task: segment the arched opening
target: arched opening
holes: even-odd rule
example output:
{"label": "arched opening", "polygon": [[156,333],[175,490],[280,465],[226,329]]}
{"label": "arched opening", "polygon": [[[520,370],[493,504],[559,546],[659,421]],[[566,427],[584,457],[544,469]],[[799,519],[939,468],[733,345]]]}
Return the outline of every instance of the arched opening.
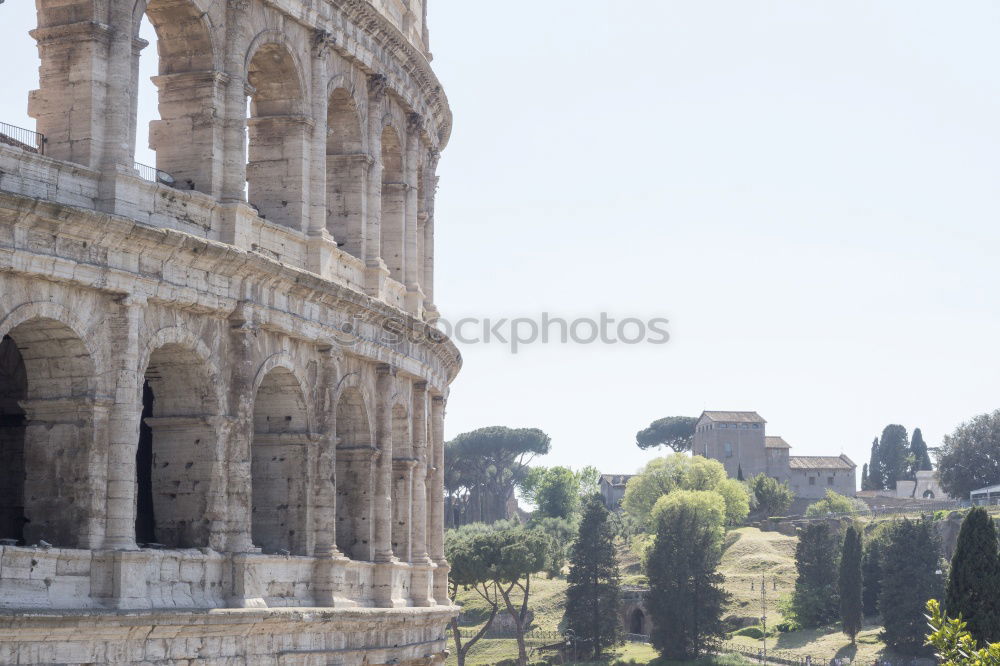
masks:
{"label": "arched opening", "polygon": [[305,511],[308,428],[305,398],[297,379],[288,369],[279,367],[268,372],[257,391],[254,407],[254,433],[251,451],[252,514],[252,542],[266,553],[279,553],[306,554]]}
{"label": "arched opening", "polygon": [[4,455],[0,483],[0,517],[4,538],[18,539],[29,545],[45,542],[61,547],[86,547],[96,540],[95,525],[100,519],[93,495],[106,484],[106,477],[89,469],[88,462],[93,450],[95,366],[80,338],[65,324],[49,318],[34,318],[17,326],[0,341],[0,446]]}
{"label": "arched opening", "polygon": [[220,413],[212,378],[203,359],[188,347],[174,342],[158,347],[151,355],[146,369],[142,397],[142,418],[136,457],[136,541],[141,544],[153,544],[176,548],[204,547],[209,545],[209,500],[213,483],[213,469],[217,455],[217,432],[213,417]]}
{"label": "arched opening", "polygon": [[248,80],[251,85],[247,175],[249,202],[257,208],[262,217],[281,225],[302,231],[306,213],[305,176],[307,172],[309,124],[304,107],[304,92],[298,68],[291,53],[282,44],[268,43],[259,47],[249,64]]}
{"label": "arched opening", "polygon": [[404,182],[402,146],[398,134],[391,126],[385,126],[382,135],[382,162],[383,166],[381,196],[380,255],[390,271],[390,278],[402,283],[404,279],[405,249],[404,237],[406,200],[406,186]]}
{"label": "arched opening", "polygon": [[637,608],[632,611],[630,616],[629,629],[629,633],[639,635],[644,635],[645,616],[642,610]]}
{"label": "arched opening", "polygon": [[933,491],[929,489],[925,490],[922,496],[925,499],[934,499],[935,495]]}
{"label": "arched opening", "polygon": [[416,461],[413,456],[411,432],[407,410],[401,403],[393,406],[391,435],[392,439],[393,471],[392,512],[393,516],[391,532],[393,553],[402,561],[411,561],[411,544],[413,481],[413,471]]}
{"label": "arched opening", "polygon": [[12,338],[5,336],[0,341],[0,458],[3,462],[0,472],[0,538],[22,541],[25,520],[24,509],[24,486],[25,474],[24,453],[26,422],[26,415],[20,404],[27,396],[27,378],[23,359]]}
{"label": "arched opening", "polygon": [[367,411],[363,397],[357,389],[349,388],[342,393],[336,408],[336,435],[337,439],[336,464],[337,517],[336,532],[337,549],[354,560],[372,560],[372,511],[375,449],[373,445]]}
{"label": "arched opening", "polygon": [[216,157],[222,154],[223,130],[221,120],[224,101],[224,78],[215,69],[215,58],[208,19],[191,0],[149,0],[141,17],[137,35],[149,43],[145,50],[148,55],[138,61],[137,127],[149,128],[147,149],[145,132],[141,132],[135,153],[137,162],[155,167],[159,174],[140,170],[141,175],[184,189],[192,189],[215,195],[219,193],[223,161]]}
{"label": "arched opening", "polygon": [[359,259],[364,257],[364,233],[365,197],[367,186],[368,156],[363,150],[360,119],[356,105],[347,89],[338,88],[331,95],[328,106],[327,166],[327,228],[344,250]]}

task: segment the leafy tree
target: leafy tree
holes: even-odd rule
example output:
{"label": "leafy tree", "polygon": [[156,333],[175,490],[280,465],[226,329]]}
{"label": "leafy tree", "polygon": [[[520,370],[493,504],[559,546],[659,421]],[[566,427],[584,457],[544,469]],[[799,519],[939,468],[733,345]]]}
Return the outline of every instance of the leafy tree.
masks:
{"label": "leafy tree", "polygon": [[927,446],[923,439],[921,429],[916,427],[912,434],[910,444],[909,457],[911,461],[911,472],[909,476],[910,479],[916,479],[916,472],[921,471],[928,471],[933,469],[933,467]]}
{"label": "leafy tree", "polygon": [[653,422],[646,428],[637,433],[636,440],[637,444],[641,449],[645,449],[662,446],[667,446],[677,453],[689,451],[692,446],[698,417],[673,416],[659,419]]}
{"label": "leafy tree", "polygon": [[722,588],[722,576],[716,572],[721,559],[724,534],[725,506],[721,497],[715,492],[678,490],[657,501],[652,513],[656,522],[656,538],[647,558],[646,569],[650,587],[647,603],[654,627],[651,637],[654,647],[667,659],[693,659],[704,653],[714,640],[722,636],[724,629],[721,618],[728,596]]}
{"label": "leafy tree", "polygon": [[824,498],[808,506],[805,513],[806,517],[813,517],[824,516],[828,514],[847,514],[854,515],[861,511],[867,510],[867,505],[862,501],[855,498],[850,498],[828,489],[826,490]]}
{"label": "leafy tree", "polygon": [[536,505],[536,513],[540,516],[560,518],[569,518],[578,510],[580,498],[579,490],[580,486],[578,475],[568,468],[560,466],[548,468],[532,468],[526,478],[526,482],[522,487],[526,498]]}
{"label": "leafy tree", "polygon": [[550,537],[540,530],[521,527],[515,527],[496,531],[496,546],[494,563],[491,572],[507,611],[513,620],[518,647],[518,666],[527,666],[527,651],[524,636],[528,628],[528,608],[531,584],[531,576],[549,568],[551,555],[555,548]]}
{"label": "leafy tree", "polygon": [[1000,409],[991,413],[977,416],[968,422],[962,424],[951,434],[944,437],[943,443],[938,452],[938,478],[945,491],[953,498],[967,498],[971,491],[1000,482]]}
{"label": "leafy tree", "polygon": [[551,550],[546,571],[553,578],[561,575],[570,553],[572,545],[578,531],[578,520],[574,515],[574,519],[569,519],[554,517],[532,517],[528,526],[540,530],[550,537],[551,545]]}
{"label": "leafy tree", "polygon": [[1000,559],[996,530],[992,519],[983,507],[975,507],[968,513],[962,523],[954,556],[951,564],[945,599],[945,607],[949,615],[966,620],[970,634],[982,644],[1000,641]]}
{"label": "leafy tree", "polygon": [[726,526],[733,527],[743,524],[750,512],[750,494],[745,484],[735,479],[725,479],[712,490],[722,496],[725,506]]}
{"label": "leafy tree", "polygon": [[878,605],[884,627],[881,637],[890,649],[906,654],[917,654],[921,652],[924,641],[925,622],[923,612],[927,600],[940,597],[942,590],[941,576],[938,572],[940,564],[940,538],[929,520],[912,521],[905,519],[892,525],[887,534],[887,542],[882,554],[881,567],[881,587]]}
{"label": "leafy tree", "polygon": [[960,618],[949,619],[942,611],[939,603],[932,598],[926,604],[928,624],[932,631],[927,637],[927,644],[931,645],[936,651],[935,655],[942,666],[1000,666],[1000,642],[978,649],[976,641],[967,629],[967,623]]}
{"label": "leafy tree", "polygon": [[853,645],[862,626],[863,620],[862,577],[862,553],[861,536],[856,527],[852,525],[846,530],[841,553],[839,577],[840,615],[843,633],[849,636]]}
{"label": "leafy tree", "polygon": [[450,622],[456,649],[456,656],[459,666],[464,666],[466,657],[471,648],[488,632],[499,610],[500,597],[497,585],[491,574],[491,569],[494,564],[492,558],[496,553],[492,530],[482,528],[483,524],[474,524],[446,532],[445,545],[445,553],[450,565],[449,580],[453,600],[459,588],[475,590],[486,603],[489,610],[485,623],[468,641],[463,643],[457,616],[452,618]]}
{"label": "leafy tree", "polygon": [[[676,490],[715,490],[727,477],[724,467],[720,462],[702,457],[676,453],[650,461],[640,473],[629,480],[622,502],[623,509],[637,521],[648,529],[655,529],[655,523],[650,520],[652,508],[661,497]],[[731,513],[737,514],[738,510],[734,508]]]}
{"label": "leafy tree", "polygon": [[878,455],[881,466],[883,484],[882,489],[895,489],[897,480],[907,478],[910,469],[908,435],[905,427],[897,424],[892,424],[884,427],[878,446]]}
{"label": "leafy tree", "polygon": [[886,489],[886,483],[885,472],[879,454],[879,438],[874,438],[871,448],[870,461],[868,468],[868,474],[869,490],[881,490]]}
{"label": "leafy tree", "polygon": [[794,499],[794,494],[788,484],[761,473],[749,479],[748,485],[756,499],[758,507],[765,512],[767,516],[779,516],[785,513]]}
{"label": "leafy tree", "polygon": [[513,429],[500,426],[493,426],[461,434],[446,444],[445,454],[446,468],[445,473],[446,489],[448,494],[449,524],[453,525],[474,522],[490,523],[507,518],[508,503],[513,497],[515,487],[522,483],[528,470],[528,465],[535,455],[544,455],[550,451],[550,437],[540,430],[532,428]]}
{"label": "leafy tree", "polygon": [[601,491],[599,483],[601,474],[598,468],[591,466],[585,466],[577,472],[579,484],[579,493],[582,501],[583,500]]}
{"label": "leafy tree", "polygon": [[817,627],[835,621],[839,616],[839,598],[837,581],[831,574],[838,569],[841,542],[838,534],[826,522],[809,524],[800,534],[795,556],[797,575],[795,586],[791,601],[791,611],[797,621],[804,627]]}
{"label": "leafy tree", "polygon": [[614,532],[609,521],[609,514],[600,495],[596,493],[586,500],[578,534],[571,551],[565,613],[568,628],[589,646],[595,659],[600,657],[604,649],[617,643],[620,639],[619,616],[621,608],[620,577],[614,546]]}

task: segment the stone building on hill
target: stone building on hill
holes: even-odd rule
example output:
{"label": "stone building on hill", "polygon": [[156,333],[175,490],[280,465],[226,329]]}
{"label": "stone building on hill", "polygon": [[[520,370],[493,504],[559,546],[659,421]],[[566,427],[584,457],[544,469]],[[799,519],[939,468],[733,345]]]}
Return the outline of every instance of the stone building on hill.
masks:
{"label": "stone building on hill", "polygon": [[730,477],[747,479],[758,474],[764,474],[789,484],[797,497],[808,498],[821,498],[827,489],[852,497],[856,491],[856,466],[846,455],[832,456],[790,456],[791,447],[782,437],[766,435],[766,421],[754,411],[704,411],[696,424],[692,453],[720,461]]}
{"label": "stone building on hill", "polygon": [[[36,0],[40,84],[28,103],[38,131],[0,128],[0,274],[0,662],[65,663],[427,665],[446,660],[445,626],[457,610],[449,601],[443,543],[443,418],[450,385],[462,364],[458,349],[434,327],[434,203],[437,160],[451,133],[452,112],[430,64],[425,0]],[[158,46],[141,57],[158,59],[158,119],[148,128],[137,126],[139,27],[145,17],[157,31]],[[134,163],[135,144],[146,139],[156,152],[155,167]]]}

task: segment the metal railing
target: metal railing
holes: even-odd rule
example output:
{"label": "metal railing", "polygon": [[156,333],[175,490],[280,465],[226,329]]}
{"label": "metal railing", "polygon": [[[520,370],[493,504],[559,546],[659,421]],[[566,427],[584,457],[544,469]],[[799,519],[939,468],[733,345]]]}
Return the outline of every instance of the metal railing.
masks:
{"label": "metal railing", "polygon": [[45,137],[40,133],[30,130],[5,123],[0,122],[0,143],[16,147],[29,152],[33,152],[39,154],[44,154]]}
{"label": "metal railing", "polygon": [[141,163],[135,162],[133,167],[140,177],[150,182],[172,186],[175,184],[175,180],[169,173]]}

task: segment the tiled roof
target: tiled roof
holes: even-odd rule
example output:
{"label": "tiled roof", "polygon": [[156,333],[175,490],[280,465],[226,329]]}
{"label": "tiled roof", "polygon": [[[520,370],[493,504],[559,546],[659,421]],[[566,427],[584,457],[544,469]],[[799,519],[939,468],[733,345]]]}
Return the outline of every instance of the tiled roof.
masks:
{"label": "tiled roof", "polygon": [[792,469],[815,469],[819,470],[832,469],[842,469],[849,470],[857,467],[847,456],[842,454],[838,457],[828,456],[789,456],[789,467]]}
{"label": "tiled roof", "polygon": [[781,436],[765,436],[765,447],[775,449],[790,449],[791,447]]}
{"label": "tiled roof", "polygon": [[628,480],[634,476],[629,474],[601,474],[601,479],[612,486],[623,486],[627,484]]}
{"label": "tiled roof", "polygon": [[712,421],[721,422],[756,423],[763,423],[767,422],[758,414],[752,411],[703,411],[701,418],[707,418]]}

